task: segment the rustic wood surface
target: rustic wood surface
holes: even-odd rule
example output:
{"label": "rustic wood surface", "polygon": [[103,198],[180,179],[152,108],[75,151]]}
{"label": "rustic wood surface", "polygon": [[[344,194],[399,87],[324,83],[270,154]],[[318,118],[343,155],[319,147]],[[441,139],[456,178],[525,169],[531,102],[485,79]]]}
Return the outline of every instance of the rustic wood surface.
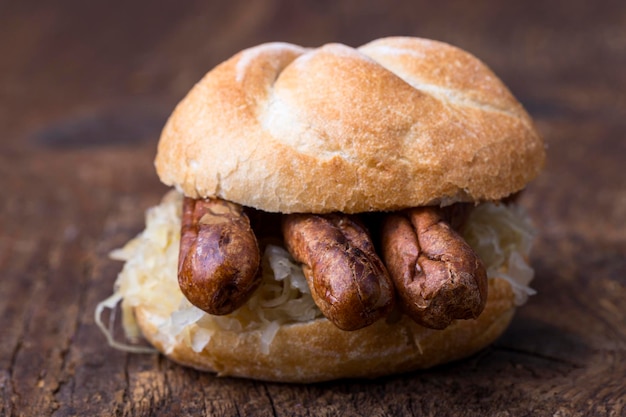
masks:
{"label": "rustic wood surface", "polygon": [[[262,415],[277,416],[359,415],[558,416],[626,416],[626,1],[320,1],[296,2],[273,0],[216,2],[202,1],[5,1],[0,2],[0,400],[0,416],[137,415]],[[221,378],[183,368],[155,355],[126,354],[110,348],[93,322],[95,303],[109,295],[120,265],[106,255],[142,229],[144,209],[156,203],[167,188],[159,184],[151,164],[161,126],[177,101],[207,70],[240,49],[270,40],[283,40],[313,46],[335,40],[355,46],[378,37],[400,34],[444,40],[474,52],[499,74],[534,117],[549,146],[546,170],[521,198],[542,231],[533,255],[538,293],[518,313],[511,327],[497,343],[470,359],[423,372],[368,381],[345,381],[299,386]]]}

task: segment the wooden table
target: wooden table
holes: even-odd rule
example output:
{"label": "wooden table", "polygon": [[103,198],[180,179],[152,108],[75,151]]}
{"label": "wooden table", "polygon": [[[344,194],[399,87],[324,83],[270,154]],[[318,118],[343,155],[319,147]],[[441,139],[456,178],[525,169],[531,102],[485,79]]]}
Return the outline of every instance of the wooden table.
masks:
{"label": "wooden table", "polygon": [[[274,0],[215,2],[87,1],[0,2],[0,330],[0,416],[138,415],[304,415],[617,416],[626,415],[626,3],[618,1],[516,2],[478,1],[346,1],[294,2]],[[93,322],[94,305],[109,294],[120,265],[106,255],[142,229],[144,210],[157,202],[167,188],[159,184],[152,165],[160,129],[176,102],[208,69],[243,48],[273,39],[313,46],[336,40],[354,46],[391,33],[445,40],[475,53],[497,72],[534,117],[549,146],[546,170],[521,197],[541,232],[533,255],[538,293],[518,313],[511,327],[499,341],[473,358],[423,372],[368,381],[344,381],[298,386],[217,377],[182,368],[156,355],[125,354],[110,348]]]}

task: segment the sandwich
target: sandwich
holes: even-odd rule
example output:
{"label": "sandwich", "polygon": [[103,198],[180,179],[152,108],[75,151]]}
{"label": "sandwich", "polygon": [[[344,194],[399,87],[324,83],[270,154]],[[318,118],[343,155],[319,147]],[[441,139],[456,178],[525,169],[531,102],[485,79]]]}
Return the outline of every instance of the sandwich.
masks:
{"label": "sandwich", "polygon": [[[437,41],[407,37],[389,37],[356,48],[334,43],[310,49],[287,43],[267,43],[241,51],[206,74],[178,105],[164,127],[154,163],[161,181],[172,188],[158,205],[147,211],[145,231],[111,256],[125,262],[116,282],[113,295],[98,305],[95,319],[114,346],[135,351],[158,351],[177,363],[220,375],[286,382],[313,382],[344,378],[371,378],[430,367],[470,356],[494,342],[508,326],[515,311],[532,294],[529,255],[535,233],[530,220],[515,198],[539,174],[545,159],[544,144],[529,115],[497,76],[480,60],[459,48]],[[123,327],[130,341],[143,337],[153,348],[118,343],[102,317],[105,309],[114,310],[120,303]]]}

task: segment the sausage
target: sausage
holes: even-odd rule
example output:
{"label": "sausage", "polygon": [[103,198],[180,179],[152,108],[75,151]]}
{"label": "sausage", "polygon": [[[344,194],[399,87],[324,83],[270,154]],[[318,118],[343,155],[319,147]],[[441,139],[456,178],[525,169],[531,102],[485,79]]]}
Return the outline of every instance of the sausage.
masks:
{"label": "sausage", "polygon": [[381,237],[382,241],[382,255],[398,294],[400,307],[416,322],[430,328],[443,329],[456,319],[477,318],[484,308],[487,297],[487,278],[485,269],[480,259],[466,242],[444,219],[444,214],[441,209],[432,207],[419,207],[396,213],[391,213],[384,218]]}
{"label": "sausage", "polygon": [[185,197],[183,201],[183,208],[178,270],[178,280],[181,291],[193,305],[211,314],[220,315],[228,314],[241,306],[250,297],[261,281],[260,266],[260,253],[257,241],[248,218],[240,205],[214,198],[196,199]]}
{"label": "sausage", "polygon": [[294,258],[303,264],[303,271],[312,293],[314,300],[324,315],[339,328],[345,330],[355,330],[369,325],[388,314],[393,307],[394,295],[393,285],[384,265],[376,253],[371,239],[365,227],[352,217],[341,214],[320,215],[308,214],[289,214],[284,217],[282,226],[286,247]]}

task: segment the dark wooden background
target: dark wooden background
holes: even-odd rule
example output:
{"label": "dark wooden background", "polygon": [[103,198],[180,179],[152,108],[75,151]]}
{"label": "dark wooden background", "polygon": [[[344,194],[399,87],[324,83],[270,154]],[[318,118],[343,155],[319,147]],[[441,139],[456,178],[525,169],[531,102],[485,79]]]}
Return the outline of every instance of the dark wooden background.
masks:
{"label": "dark wooden background", "polygon": [[[262,415],[274,416],[361,415],[558,416],[626,416],[626,1],[309,1],[265,0],[251,1],[2,1],[0,10],[0,416],[138,415]],[[360,380],[298,386],[222,378],[185,369],[155,355],[126,354],[109,348],[93,321],[95,303],[109,295],[120,264],[109,260],[106,255],[142,229],[144,210],[157,202],[167,188],[159,184],[152,166],[158,134],[173,106],[208,69],[241,49],[274,39],[314,46],[335,40],[355,46],[385,35],[414,35],[447,41],[473,52],[496,71],[533,115],[548,144],[549,161],[542,176],[530,185],[522,199],[542,231],[533,255],[538,293],[518,313],[511,327],[497,343],[472,358],[424,372],[367,381]]]}

